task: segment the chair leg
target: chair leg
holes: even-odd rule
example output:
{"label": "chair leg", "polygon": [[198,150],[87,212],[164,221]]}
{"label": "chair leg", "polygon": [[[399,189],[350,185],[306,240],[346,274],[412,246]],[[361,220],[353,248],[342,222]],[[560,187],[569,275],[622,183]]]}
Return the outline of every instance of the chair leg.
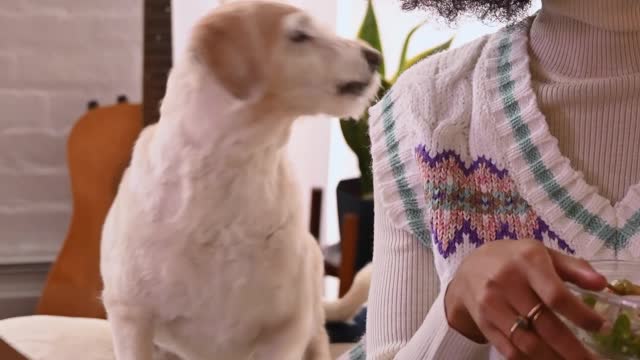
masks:
{"label": "chair leg", "polygon": [[315,237],[317,241],[320,241],[321,214],[322,208],[322,189],[318,188],[312,189],[311,200],[310,223],[310,233]]}
{"label": "chair leg", "polygon": [[352,284],[355,276],[355,265],[357,249],[359,218],[355,213],[349,213],[344,215],[341,238],[341,259],[339,269],[339,275],[340,285],[339,296],[341,297],[348,291]]}

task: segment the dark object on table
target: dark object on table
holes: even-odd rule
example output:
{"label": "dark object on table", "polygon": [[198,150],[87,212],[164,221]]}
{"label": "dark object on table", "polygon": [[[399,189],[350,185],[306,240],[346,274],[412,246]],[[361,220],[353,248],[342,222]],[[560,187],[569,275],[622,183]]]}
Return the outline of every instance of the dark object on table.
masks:
{"label": "dark object on table", "polygon": [[363,198],[360,178],[340,181],[337,187],[337,201],[339,225],[342,230],[343,224],[346,214],[351,213],[356,214],[358,218],[358,236],[357,240],[354,274],[360,270],[372,260],[373,246],[374,205],[372,199]]}
{"label": "dark object on table", "polygon": [[364,336],[366,328],[366,318],[367,308],[365,307],[356,315],[352,321],[348,322],[327,322],[326,327],[329,337],[331,343],[357,343]]}

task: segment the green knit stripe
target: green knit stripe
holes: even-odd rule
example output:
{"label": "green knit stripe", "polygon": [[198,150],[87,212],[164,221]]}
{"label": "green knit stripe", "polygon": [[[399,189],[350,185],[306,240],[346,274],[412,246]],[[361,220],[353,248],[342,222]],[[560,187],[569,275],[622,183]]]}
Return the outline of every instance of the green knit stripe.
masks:
{"label": "green knit stripe", "polygon": [[366,353],[364,343],[364,341],[360,341],[357,345],[350,350],[348,354],[348,359],[351,360],[365,360],[366,358]]}
{"label": "green knit stripe", "polygon": [[499,88],[502,98],[504,113],[510,123],[512,132],[520,152],[537,182],[542,186],[548,197],[554,201],[563,211],[565,216],[579,224],[590,234],[604,241],[607,247],[616,250],[624,248],[631,237],[638,233],[640,229],[640,210],[633,215],[621,230],[611,226],[599,216],[593,214],[580,203],[572,198],[567,190],[560,185],[552,171],[543,163],[541,154],[531,137],[531,132],[528,126],[523,120],[520,106],[514,94],[515,83],[511,76],[512,66],[510,59],[512,47],[510,32],[500,41],[499,48],[500,57],[497,70],[499,77]]}
{"label": "green knit stripe", "polygon": [[430,237],[425,222],[425,215],[423,211],[419,206],[415,193],[408,183],[406,176],[406,169],[400,157],[399,148],[399,142],[396,136],[396,129],[394,115],[394,104],[391,98],[391,90],[382,100],[382,104],[383,126],[388,157],[394,179],[411,229],[423,245],[430,247]]}
{"label": "green knit stripe", "polygon": [[640,210],[638,210],[629,218],[623,227],[620,231],[620,237],[624,240],[625,244],[631,238],[637,234],[640,230]]}

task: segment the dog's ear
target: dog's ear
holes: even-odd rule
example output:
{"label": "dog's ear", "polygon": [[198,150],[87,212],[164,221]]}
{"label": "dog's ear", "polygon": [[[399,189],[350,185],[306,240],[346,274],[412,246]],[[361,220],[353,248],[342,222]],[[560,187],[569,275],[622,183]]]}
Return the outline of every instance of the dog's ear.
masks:
{"label": "dog's ear", "polygon": [[252,29],[250,24],[240,16],[230,14],[219,14],[208,19],[204,19],[195,29],[193,49],[197,58],[205,64],[213,73],[215,77],[234,98],[241,100],[247,100],[255,96],[260,90],[264,81],[264,68],[263,59],[265,55],[259,39],[260,35],[257,29]]}

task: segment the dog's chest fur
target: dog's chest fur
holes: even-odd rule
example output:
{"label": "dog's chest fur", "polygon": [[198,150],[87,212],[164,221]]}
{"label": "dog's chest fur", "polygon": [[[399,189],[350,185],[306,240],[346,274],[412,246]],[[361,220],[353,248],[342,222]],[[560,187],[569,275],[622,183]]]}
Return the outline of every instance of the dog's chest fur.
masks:
{"label": "dog's chest fur", "polygon": [[[133,304],[146,304],[157,319],[156,341],[170,348],[177,347],[183,352],[196,352],[189,357],[195,359],[213,353],[223,353],[228,349],[250,349],[252,341],[287,321],[307,299],[291,292],[308,278],[308,246],[303,243],[309,239],[299,212],[297,189],[290,176],[286,161],[279,156],[229,168],[228,164],[217,169],[215,165],[203,175],[178,177],[171,181],[156,178],[146,160],[137,159],[145,150],[145,136],[152,136],[153,130],[144,132],[136,148],[131,167],[124,176],[118,195],[107,220],[103,242],[102,270],[106,285],[104,297],[114,297]],[[222,358],[244,358],[241,354],[234,353]]]}

